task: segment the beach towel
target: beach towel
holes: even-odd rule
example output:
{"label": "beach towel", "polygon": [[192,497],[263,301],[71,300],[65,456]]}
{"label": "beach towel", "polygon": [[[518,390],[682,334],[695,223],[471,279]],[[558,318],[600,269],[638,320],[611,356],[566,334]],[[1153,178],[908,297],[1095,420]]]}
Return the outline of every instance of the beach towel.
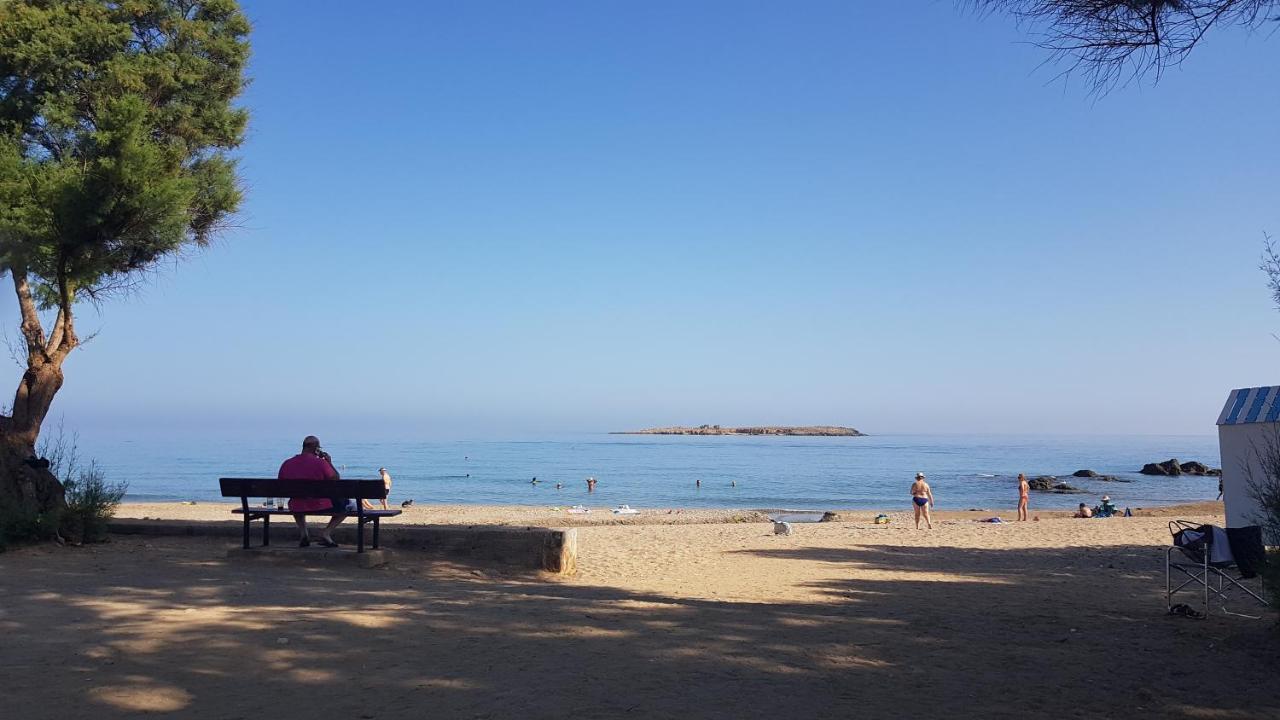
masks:
{"label": "beach towel", "polygon": [[633,509],[628,505],[620,505],[620,506],[611,510],[613,514],[627,515],[634,514],[638,514],[640,511]]}
{"label": "beach towel", "polygon": [[570,507],[567,512],[571,514],[582,514],[589,513],[590,509],[586,507],[579,505],[575,505],[577,506]]}

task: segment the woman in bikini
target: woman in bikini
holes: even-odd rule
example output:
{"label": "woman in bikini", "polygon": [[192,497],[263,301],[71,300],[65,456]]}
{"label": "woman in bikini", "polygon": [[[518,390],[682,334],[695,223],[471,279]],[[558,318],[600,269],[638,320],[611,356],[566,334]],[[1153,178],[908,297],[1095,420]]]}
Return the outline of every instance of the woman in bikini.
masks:
{"label": "woman in bikini", "polygon": [[1027,521],[1029,498],[1029,484],[1024,473],[1018,474],[1019,488],[1018,521]]}
{"label": "woman in bikini", "polygon": [[932,529],[930,514],[929,508],[934,504],[931,488],[925,480],[925,476],[922,472],[918,472],[910,491],[915,517],[915,526],[918,531],[922,516],[928,528]]}

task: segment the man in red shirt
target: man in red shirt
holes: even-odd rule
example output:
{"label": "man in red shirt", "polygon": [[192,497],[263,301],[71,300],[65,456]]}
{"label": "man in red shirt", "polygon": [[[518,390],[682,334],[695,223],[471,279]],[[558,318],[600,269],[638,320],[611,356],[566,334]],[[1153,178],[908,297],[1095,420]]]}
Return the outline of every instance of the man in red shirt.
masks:
{"label": "man in red shirt", "polygon": [[[320,442],[316,436],[308,436],[304,439],[301,453],[283,462],[278,473],[278,479],[287,480],[339,480],[339,474],[332,464],[331,459],[320,447]],[[333,500],[321,498],[289,498],[289,509],[296,512],[303,511],[315,511],[331,509],[335,511],[322,533],[320,544],[326,547],[338,547],[330,532],[346,518],[345,500]],[[306,522],[306,516],[302,514],[294,514],[294,519],[299,528],[301,536],[299,547],[308,547],[311,542]]]}

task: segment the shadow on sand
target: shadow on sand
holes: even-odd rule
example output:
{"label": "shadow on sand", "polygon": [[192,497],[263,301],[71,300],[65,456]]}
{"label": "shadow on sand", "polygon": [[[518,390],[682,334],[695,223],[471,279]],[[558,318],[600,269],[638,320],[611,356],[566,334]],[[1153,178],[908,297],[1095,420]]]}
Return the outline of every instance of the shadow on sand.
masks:
{"label": "shadow on sand", "polygon": [[368,718],[413,717],[938,717],[1280,717],[1280,700],[1273,691],[1277,660],[1271,622],[1219,617],[1203,622],[1163,616],[1161,565],[1151,546],[997,550],[868,546],[750,552],[765,557],[830,563],[848,577],[811,583],[824,601],[764,603],[683,598],[518,575],[401,552],[391,568],[371,570],[267,566],[223,560],[221,540],[127,538],[106,546],[69,551],[35,547],[0,555],[0,686],[13,718],[130,717],[144,711],[193,718],[285,717]]}

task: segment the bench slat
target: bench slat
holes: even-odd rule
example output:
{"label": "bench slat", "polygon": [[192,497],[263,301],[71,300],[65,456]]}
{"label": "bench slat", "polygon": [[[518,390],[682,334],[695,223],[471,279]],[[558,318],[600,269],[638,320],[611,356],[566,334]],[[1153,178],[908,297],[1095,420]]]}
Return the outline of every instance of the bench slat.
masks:
{"label": "bench slat", "polygon": [[[332,509],[298,512],[287,510],[250,506],[248,510],[248,514],[277,515],[292,515],[296,514],[311,515],[333,515]],[[402,514],[402,510],[365,510],[362,514],[366,517],[390,517]],[[242,508],[235,508],[230,511],[234,514],[244,514],[247,512]],[[348,514],[355,515],[354,511]]]}
{"label": "bench slat", "polygon": [[249,497],[340,498],[381,500],[387,496],[385,485],[382,480],[284,480],[269,478],[219,478],[222,497]]}

